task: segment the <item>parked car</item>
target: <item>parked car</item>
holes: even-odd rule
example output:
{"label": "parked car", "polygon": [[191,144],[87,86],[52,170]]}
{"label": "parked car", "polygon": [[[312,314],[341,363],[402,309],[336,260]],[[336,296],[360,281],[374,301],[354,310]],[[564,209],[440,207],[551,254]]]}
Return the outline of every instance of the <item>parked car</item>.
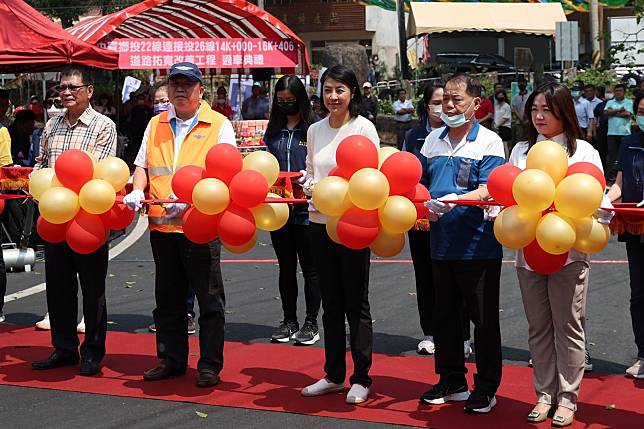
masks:
{"label": "parked car", "polygon": [[470,72],[474,71],[479,72],[493,71],[504,72],[515,72],[516,70],[513,64],[504,58],[498,55],[490,54],[464,53],[440,53],[435,55],[436,62],[447,67],[452,71],[459,72]]}

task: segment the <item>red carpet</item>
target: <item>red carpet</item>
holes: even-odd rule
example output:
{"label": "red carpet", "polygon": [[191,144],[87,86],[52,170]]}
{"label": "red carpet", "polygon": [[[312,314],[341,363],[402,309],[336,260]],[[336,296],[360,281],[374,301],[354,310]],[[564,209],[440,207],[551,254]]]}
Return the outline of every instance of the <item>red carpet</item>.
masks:
{"label": "red carpet", "polygon": [[[0,384],[185,402],[275,411],[445,429],[470,427],[480,429],[550,427],[550,422],[532,426],[524,421],[534,402],[531,368],[505,365],[497,406],[489,415],[474,416],[463,414],[462,404],[438,406],[420,405],[418,396],[429,388],[428,382],[437,382],[431,358],[375,355],[371,374],[374,380],[371,399],[362,406],[350,406],[344,403],[344,395],[336,394],[314,398],[301,398],[300,389],[322,376],[323,349],[267,344],[226,343],[226,361],[220,385],[210,389],[200,389],[194,386],[198,346],[196,338],[191,338],[190,370],[186,376],[159,382],[144,382],[141,373],[157,364],[153,335],[112,332],[108,334],[107,354],[100,378],[79,377],[76,366],[47,371],[31,371],[31,360],[46,358],[51,351],[49,333],[12,325],[0,325]],[[618,376],[593,375],[584,379],[575,428],[644,428],[644,380],[637,381]],[[474,368],[469,363],[470,377]]]}

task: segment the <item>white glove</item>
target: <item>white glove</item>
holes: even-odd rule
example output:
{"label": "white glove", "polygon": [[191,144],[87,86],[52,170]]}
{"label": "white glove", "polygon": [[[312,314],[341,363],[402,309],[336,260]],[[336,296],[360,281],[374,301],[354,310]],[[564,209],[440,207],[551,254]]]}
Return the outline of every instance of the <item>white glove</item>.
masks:
{"label": "white glove", "polygon": [[457,204],[445,203],[442,201],[449,200],[457,200],[458,198],[457,194],[451,193],[437,199],[432,199],[425,203],[425,207],[427,207],[433,213],[442,215],[447,213],[453,209]]}
{"label": "white glove", "polygon": [[297,179],[297,183],[301,184],[301,185],[305,184],[305,183],[310,176],[307,172],[306,170],[300,170],[299,172],[303,175]]}
{"label": "white glove", "polygon": [[312,176],[309,176],[306,181],[302,184],[303,192],[308,196],[312,196],[314,188],[318,181],[313,178]]}
{"label": "white glove", "polygon": [[643,198],[641,202],[637,204],[636,208],[637,207],[643,207],[644,205],[644,193],[643,191],[643,195],[642,199]]}
{"label": "white glove", "polygon": [[123,202],[127,207],[128,209],[133,210],[139,210],[143,207],[141,201],[145,199],[145,196],[142,190],[135,189],[124,197],[123,198]]}
{"label": "white glove", "polygon": [[[595,214],[599,223],[602,224],[608,225],[611,221],[615,214],[614,211],[609,210],[605,210],[600,207]],[[602,200],[601,207],[614,208],[609,198],[605,194]]]}
{"label": "white glove", "polygon": [[498,206],[485,206],[483,212],[483,216],[485,221],[494,221],[498,216],[503,208],[504,207]]}
{"label": "white glove", "polygon": [[[166,216],[170,218],[175,218],[181,216],[185,210],[190,206],[185,203],[166,203],[164,206],[166,212]],[[178,199],[173,193],[167,198],[172,199]]]}

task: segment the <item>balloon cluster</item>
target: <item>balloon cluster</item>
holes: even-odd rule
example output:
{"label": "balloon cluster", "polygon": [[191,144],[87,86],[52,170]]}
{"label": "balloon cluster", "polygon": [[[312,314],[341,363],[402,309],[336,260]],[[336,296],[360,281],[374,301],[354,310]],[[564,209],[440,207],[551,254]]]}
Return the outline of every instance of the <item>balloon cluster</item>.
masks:
{"label": "balloon cluster", "polygon": [[116,193],[122,191],[129,179],[129,168],[123,160],[115,157],[109,157],[97,162],[93,155],[85,151],[73,149],[64,152],[57,160],[54,168],[45,168],[32,172],[29,183],[29,192],[39,204],[40,216],[37,222],[37,230],[42,239],[53,244],[66,240],[71,249],[78,253],[85,254],[94,252],[107,241],[110,229],[123,229],[133,221],[134,213],[121,204],[116,202]]}
{"label": "balloon cluster", "polygon": [[368,138],[358,135],[346,137],[339,145],[336,152],[337,166],[329,172],[329,176],[319,181],[314,188],[312,198],[313,203],[318,210],[327,216],[326,230],[332,240],[351,249],[360,249],[368,247],[376,254],[382,257],[392,257],[401,251],[405,243],[404,233],[413,227],[417,219],[424,218],[428,212],[421,202],[430,199],[429,191],[419,183],[422,173],[422,168],[419,161],[413,154],[388,147],[377,149]]}
{"label": "balloon cluster", "polygon": [[513,249],[523,249],[526,261],[534,271],[544,275],[553,273],[563,268],[571,248],[586,253],[597,253],[605,247],[610,237],[609,227],[601,224],[592,216],[600,206],[606,182],[601,170],[591,163],[581,162],[568,166],[568,155],[561,145],[551,141],[543,141],[534,145],[528,152],[525,171],[508,164],[496,168],[491,174],[488,181],[488,190],[493,199],[506,207],[495,220],[494,231],[497,240],[506,247]]}
{"label": "balloon cluster", "polygon": [[193,204],[183,215],[183,232],[188,239],[196,243],[207,243],[219,236],[224,247],[234,253],[242,253],[248,251],[255,245],[257,236],[256,227],[270,232],[285,226],[289,216],[288,204],[278,203],[264,203],[266,198],[282,198],[278,195],[269,193],[269,186],[275,183],[279,175],[279,163],[273,155],[265,151],[255,151],[243,157],[235,146],[224,144],[214,145],[208,152],[205,161],[205,168],[191,165],[178,169],[172,179],[172,189],[177,198]]}

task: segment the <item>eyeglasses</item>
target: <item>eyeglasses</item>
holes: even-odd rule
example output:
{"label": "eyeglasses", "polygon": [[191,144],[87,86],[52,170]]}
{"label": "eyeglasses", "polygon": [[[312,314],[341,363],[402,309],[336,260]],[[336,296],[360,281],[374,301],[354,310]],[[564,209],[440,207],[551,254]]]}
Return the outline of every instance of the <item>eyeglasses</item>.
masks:
{"label": "eyeglasses", "polygon": [[59,93],[63,93],[67,91],[68,90],[73,93],[74,93],[78,92],[81,88],[91,86],[88,84],[78,85],[74,85],[62,84],[58,86],[58,89]]}

